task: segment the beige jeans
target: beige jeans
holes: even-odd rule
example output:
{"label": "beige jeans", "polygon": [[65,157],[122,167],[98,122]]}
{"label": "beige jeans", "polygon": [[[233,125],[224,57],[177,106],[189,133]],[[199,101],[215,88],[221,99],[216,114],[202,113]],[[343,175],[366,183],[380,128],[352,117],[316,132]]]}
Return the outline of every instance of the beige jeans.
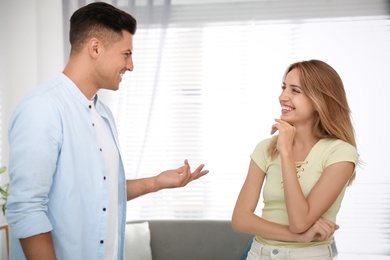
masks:
{"label": "beige jeans", "polygon": [[250,250],[247,256],[247,260],[305,260],[332,260],[332,250],[330,244],[300,248],[292,248],[273,246],[268,246],[258,242],[254,239]]}

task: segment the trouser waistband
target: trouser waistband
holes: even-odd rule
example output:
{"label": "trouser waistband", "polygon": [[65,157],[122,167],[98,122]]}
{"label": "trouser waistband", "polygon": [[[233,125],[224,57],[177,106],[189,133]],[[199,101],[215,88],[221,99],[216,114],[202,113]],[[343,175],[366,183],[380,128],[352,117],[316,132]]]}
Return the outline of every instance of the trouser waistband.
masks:
{"label": "trouser waistband", "polygon": [[260,243],[255,239],[254,239],[250,250],[247,256],[247,260],[296,260],[300,259],[323,260],[332,260],[332,249],[330,244],[327,244],[315,246],[311,246],[300,248],[291,248],[280,246],[270,246]]}

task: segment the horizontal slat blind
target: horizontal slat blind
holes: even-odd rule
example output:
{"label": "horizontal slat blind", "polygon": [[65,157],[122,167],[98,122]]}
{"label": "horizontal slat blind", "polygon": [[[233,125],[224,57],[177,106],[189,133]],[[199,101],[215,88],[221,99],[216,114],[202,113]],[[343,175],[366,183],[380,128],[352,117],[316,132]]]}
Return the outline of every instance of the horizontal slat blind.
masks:
{"label": "horizontal slat blind", "polygon": [[126,74],[119,91],[114,93],[106,92],[100,93],[115,113],[128,178],[146,177],[157,174],[163,170],[180,166],[186,157],[194,167],[203,162],[211,173],[184,188],[162,191],[144,196],[128,203],[128,219],[230,219],[236,199],[247,172],[249,156],[257,142],[269,136],[272,120],[280,115],[278,99],[282,76],[287,65],[298,60],[309,59],[322,59],[334,67],[344,80],[355,123],[360,154],[365,163],[358,170],[358,176],[353,186],[348,188],[338,219],[341,228],[336,234],[336,242],[340,252],[353,253],[390,254],[390,173],[385,164],[390,144],[388,119],[384,114],[390,91],[387,83],[390,64],[390,21],[388,1],[375,0],[345,1],[229,1],[225,2],[175,1],[133,1],[115,1],[117,5],[133,14],[139,20],[139,28],[134,38],[134,72]]}

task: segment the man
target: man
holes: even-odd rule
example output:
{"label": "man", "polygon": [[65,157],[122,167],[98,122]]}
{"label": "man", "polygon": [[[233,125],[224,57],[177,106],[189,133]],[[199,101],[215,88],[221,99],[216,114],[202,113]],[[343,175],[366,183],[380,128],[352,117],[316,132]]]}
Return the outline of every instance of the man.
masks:
{"label": "man", "polygon": [[165,171],[154,177],[134,180],[126,180],[113,117],[108,107],[99,100],[97,93],[100,89],[118,90],[124,72],[133,70],[132,51],[132,39],[136,29],[136,20],[130,15],[106,3],[92,3],[77,10],[70,19],[70,33],[71,53],[65,69],[52,81],[34,90],[18,106],[9,125],[10,163],[9,169],[11,192],[8,201],[7,219],[11,230],[11,259],[106,259],[123,259],[123,250],[126,215],[126,201],[148,193],[167,188],[182,187],[208,173],[201,164],[192,174],[187,159],[179,169]]}

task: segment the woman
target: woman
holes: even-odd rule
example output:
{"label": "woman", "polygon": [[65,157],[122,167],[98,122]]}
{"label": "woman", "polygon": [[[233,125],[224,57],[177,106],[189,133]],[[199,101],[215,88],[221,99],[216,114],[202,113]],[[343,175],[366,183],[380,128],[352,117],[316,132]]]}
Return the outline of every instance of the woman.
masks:
{"label": "woman", "polygon": [[[271,135],[278,131],[278,135],[264,140],[259,143],[252,154],[247,176],[240,193],[232,217],[232,224],[235,231],[256,235],[246,259],[332,259],[331,241],[333,234],[338,228],[335,222],[346,188],[353,181],[358,160],[358,155],[350,111],[342,81],[336,71],[326,63],[318,60],[311,60],[292,64],[286,70],[279,99],[281,107],[281,116],[272,127]],[[261,217],[254,214],[264,182],[264,206]]]}

